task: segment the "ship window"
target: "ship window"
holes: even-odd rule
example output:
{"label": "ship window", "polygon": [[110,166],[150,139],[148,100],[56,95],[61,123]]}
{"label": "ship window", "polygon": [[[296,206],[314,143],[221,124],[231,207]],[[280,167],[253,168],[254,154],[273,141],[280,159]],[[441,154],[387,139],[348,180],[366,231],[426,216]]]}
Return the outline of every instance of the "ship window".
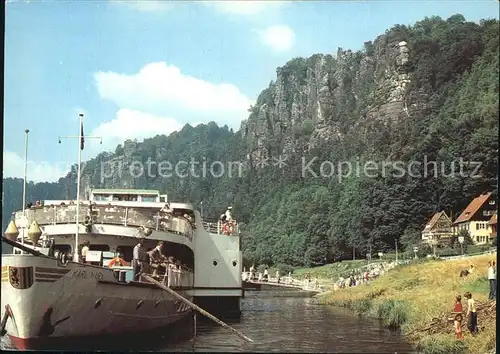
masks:
{"label": "ship window", "polygon": [[101,251],[106,252],[110,250],[110,249],[109,245],[101,244],[94,244],[90,243],[89,248],[89,250],[94,251]]}
{"label": "ship window", "polygon": [[155,196],[141,196],[141,200],[144,202],[155,202],[156,200]]}
{"label": "ship window", "polygon": [[131,262],[133,258],[133,246],[124,246],[120,245],[117,247],[117,251],[123,255],[123,259],[127,262]]}

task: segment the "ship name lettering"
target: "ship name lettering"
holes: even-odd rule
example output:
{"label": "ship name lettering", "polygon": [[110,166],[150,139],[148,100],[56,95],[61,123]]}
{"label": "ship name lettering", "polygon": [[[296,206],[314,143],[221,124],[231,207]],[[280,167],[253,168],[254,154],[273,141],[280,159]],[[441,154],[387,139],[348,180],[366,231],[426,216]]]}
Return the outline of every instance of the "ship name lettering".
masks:
{"label": "ship name lettering", "polygon": [[102,280],[103,278],[103,274],[102,272],[94,271],[87,272],[86,270],[78,269],[72,273],[72,277],[83,278],[83,279],[92,278],[99,280]]}

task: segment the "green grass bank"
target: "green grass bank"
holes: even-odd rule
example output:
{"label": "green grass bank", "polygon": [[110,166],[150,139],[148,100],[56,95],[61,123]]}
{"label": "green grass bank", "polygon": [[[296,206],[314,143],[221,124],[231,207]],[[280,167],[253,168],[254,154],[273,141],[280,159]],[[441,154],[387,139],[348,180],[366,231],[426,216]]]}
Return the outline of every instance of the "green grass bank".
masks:
{"label": "green grass bank", "polygon": [[[414,344],[419,352],[429,354],[489,353],[496,347],[496,303],[488,300],[489,286],[486,274],[489,260],[496,260],[496,254],[471,257],[465,259],[449,261],[435,260],[402,266],[389,272],[368,284],[330,292],[319,296],[320,303],[348,308],[357,315],[378,318],[388,327],[401,329],[403,334]],[[481,330],[477,336],[471,336],[466,327],[466,318],[463,323],[464,340],[456,340],[453,323],[449,321],[457,293],[462,295],[469,290],[476,300],[478,311],[478,324]],[[468,268],[471,263],[475,266],[476,271],[464,279],[459,278],[460,270]],[[464,312],[466,309],[466,302],[463,298]]]}

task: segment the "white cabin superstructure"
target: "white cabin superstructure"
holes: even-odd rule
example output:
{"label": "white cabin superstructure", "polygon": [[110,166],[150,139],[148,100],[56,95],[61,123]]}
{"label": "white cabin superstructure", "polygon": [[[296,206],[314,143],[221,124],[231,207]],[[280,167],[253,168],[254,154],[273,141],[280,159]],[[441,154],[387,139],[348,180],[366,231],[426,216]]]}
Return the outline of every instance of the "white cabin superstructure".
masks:
{"label": "white cabin superstructure", "polygon": [[[215,313],[222,309],[239,315],[240,303],[243,292],[241,280],[242,262],[241,244],[236,220],[229,234],[222,234],[220,222],[207,223],[203,221],[200,214],[188,203],[168,202],[167,195],[155,190],[127,189],[94,189],[77,205],[74,200],[43,200],[23,211],[14,213],[13,222],[17,235],[12,238],[12,230],[4,237],[18,244],[12,254],[2,254],[2,315],[10,318],[6,325],[7,332],[17,348],[33,348],[38,340],[56,337],[90,336],[100,334],[117,333],[157,327],[174,323],[192,310],[149,283],[134,281],[132,268],[133,248],[141,237],[144,249],[153,249],[160,240],[165,243],[165,255],[175,257],[178,267],[165,273],[165,283],[184,297]],[[45,299],[53,297],[54,291],[60,299],[57,304],[53,304],[54,317],[69,317],[66,325],[60,324],[51,335],[40,336],[39,320],[46,315],[47,304]],[[93,259],[85,263],[71,261],[73,254],[81,252],[81,246],[86,243]],[[109,266],[119,255],[126,265]],[[39,255],[20,250],[21,245],[43,254]],[[88,313],[84,320],[75,311]],[[39,237],[34,237],[34,228],[39,230]],[[79,243],[75,244],[77,227]],[[102,311],[96,311],[102,302]],[[19,281],[19,274],[23,275],[23,280]],[[88,325],[92,322],[103,325]],[[123,321],[117,321],[116,315]],[[73,284],[69,288],[65,284]]]}
{"label": "white cabin superstructure", "polygon": [[114,202],[121,201],[144,202],[151,203],[149,202],[163,203],[167,203],[167,194],[161,195],[158,190],[146,190],[114,189],[92,189],[89,194],[90,194],[89,200],[92,202]]}

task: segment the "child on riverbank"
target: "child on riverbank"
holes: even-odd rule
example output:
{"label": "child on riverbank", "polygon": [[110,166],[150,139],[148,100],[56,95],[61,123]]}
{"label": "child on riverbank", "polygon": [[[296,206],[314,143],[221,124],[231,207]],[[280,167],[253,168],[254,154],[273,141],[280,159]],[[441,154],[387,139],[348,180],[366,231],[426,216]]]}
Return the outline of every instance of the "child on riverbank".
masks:
{"label": "child on riverbank", "polygon": [[467,300],[467,315],[468,319],[467,326],[472,335],[476,335],[478,333],[477,320],[477,313],[476,308],[475,301],[472,297],[472,294],[469,292],[465,292],[464,296]]}
{"label": "child on riverbank", "polygon": [[454,314],[462,314],[463,310],[462,304],[461,301],[461,296],[457,294],[453,311]]}
{"label": "child on riverbank", "polygon": [[462,328],[461,330],[462,323],[462,319],[463,319],[461,314],[457,314],[455,317],[454,325],[456,334],[456,339],[463,339]]}

